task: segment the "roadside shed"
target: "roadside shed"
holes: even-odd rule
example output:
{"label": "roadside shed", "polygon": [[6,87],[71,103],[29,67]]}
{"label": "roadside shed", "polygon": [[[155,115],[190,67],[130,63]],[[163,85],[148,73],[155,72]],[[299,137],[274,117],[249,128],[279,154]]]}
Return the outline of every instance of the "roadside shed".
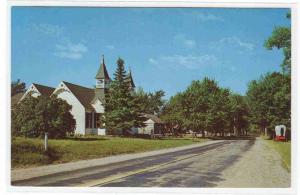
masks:
{"label": "roadside shed", "polygon": [[150,114],[144,114],[144,117],[148,119],[144,122],[146,126],[138,128],[138,134],[154,136],[159,135],[161,135],[163,131],[164,126],[164,122],[158,117],[156,115]]}

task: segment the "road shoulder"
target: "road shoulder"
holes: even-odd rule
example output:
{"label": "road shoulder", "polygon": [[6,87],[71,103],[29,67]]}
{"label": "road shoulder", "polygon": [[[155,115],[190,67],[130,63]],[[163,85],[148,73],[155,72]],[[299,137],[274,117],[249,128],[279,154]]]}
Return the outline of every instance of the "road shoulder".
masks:
{"label": "road shoulder", "polygon": [[236,187],[245,188],[249,187],[254,188],[259,188],[263,187],[266,188],[270,187],[274,188],[286,188],[290,187],[291,183],[291,176],[289,172],[282,166],[282,162],[281,157],[278,153],[270,149],[264,142],[261,138],[257,138],[254,145],[247,151],[244,154],[237,163],[234,164],[223,172],[223,177],[225,180],[219,183],[217,187]]}

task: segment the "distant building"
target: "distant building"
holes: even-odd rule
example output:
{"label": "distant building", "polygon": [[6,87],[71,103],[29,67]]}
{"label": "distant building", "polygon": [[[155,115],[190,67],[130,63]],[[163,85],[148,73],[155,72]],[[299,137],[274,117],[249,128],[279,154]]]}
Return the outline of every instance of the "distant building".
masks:
{"label": "distant building", "polygon": [[[105,96],[111,84],[111,80],[107,71],[103,56],[103,58],[99,68],[95,77],[96,83],[95,88],[89,88],[74,84],[64,81],[60,82],[58,86],[54,88],[33,83],[28,89],[22,97],[21,100],[25,98],[29,95],[35,97],[42,95],[50,96],[54,94],[58,96],[57,97],[62,99],[72,106],[71,113],[76,121],[75,134],[90,135],[105,135],[106,131],[101,122],[101,115],[105,112],[104,108],[105,100]],[[130,70],[128,76],[127,74],[126,82],[128,82],[130,88],[133,89],[135,87]]]}
{"label": "distant building", "polygon": [[147,120],[143,123],[147,126],[138,128],[138,134],[148,135],[152,136],[155,135],[162,134],[164,126],[164,122],[159,118],[155,115],[151,114],[145,114],[144,116]]}

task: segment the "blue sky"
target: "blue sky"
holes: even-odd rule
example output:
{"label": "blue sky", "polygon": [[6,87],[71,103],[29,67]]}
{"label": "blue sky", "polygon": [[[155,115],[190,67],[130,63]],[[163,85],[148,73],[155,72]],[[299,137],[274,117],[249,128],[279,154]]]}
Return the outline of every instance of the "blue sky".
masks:
{"label": "blue sky", "polygon": [[92,88],[95,83],[94,78],[99,66],[101,55],[104,54],[106,63],[111,78],[116,67],[116,61],[119,56],[125,60],[126,68],[131,67],[135,83],[146,91],[164,90],[167,98],[183,90],[194,80],[200,80],[207,76],[216,80],[220,86],[229,88],[236,93],[245,94],[249,82],[260,77],[264,73],[272,71],[280,71],[280,64],[283,58],[282,51],[278,50],[266,50],[263,46],[264,41],[268,38],[275,26],[290,26],[290,22],[285,16],[289,9],[231,9],[209,8],[96,8],[54,7],[12,7],[12,49],[11,54],[12,80],[21,79],[29,86],[32,82],[56,87],[62,80]]}

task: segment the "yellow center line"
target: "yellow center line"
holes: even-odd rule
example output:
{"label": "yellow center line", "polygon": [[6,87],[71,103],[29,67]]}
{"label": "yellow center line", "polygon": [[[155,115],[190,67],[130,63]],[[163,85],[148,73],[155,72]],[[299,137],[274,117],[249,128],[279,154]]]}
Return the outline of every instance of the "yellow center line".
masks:
{"label": "yellow center line", "polygon": [[180,161],[195,157],[196,156],[206,154],[217,149],[225,147],[226,144],[213,149],[208,151],[193,155],[187,157],[179,158],[175,160],[157,165],[133,171],[129,171],[125,173],[122,173],[107,177],[106,178],[98,179],[83,183],[84,184],[75,185],[78,187],[86,187],[99,186],[104,185],[113,181],[116,180],[124,178],[130,176],[145,172],[152,170],[159,169],[164,166]]}

